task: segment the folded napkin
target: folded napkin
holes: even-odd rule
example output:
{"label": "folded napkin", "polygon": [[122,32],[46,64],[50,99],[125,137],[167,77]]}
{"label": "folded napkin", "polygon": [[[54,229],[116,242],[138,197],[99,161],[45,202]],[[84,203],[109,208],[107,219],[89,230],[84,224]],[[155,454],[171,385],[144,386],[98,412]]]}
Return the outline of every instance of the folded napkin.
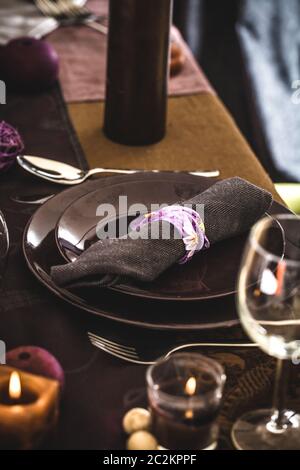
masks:
{"label": "folded napkin", "polygon": [[47,18],[42,15],[34,4],[34,3],[28,0],[1,0],[0,5],[0,44],[5,44],[12,39],[23,36],[30,36],[38,38],[53,31],[57,28],[58,24],[56,20],[52,18]]}
{"label": "folded napkin", "polygon": [[[100,240],[88,249],[74,262],[52,268],[51,273],[53,281],[58,285],[72,288],[95,285],[106,286],[132,279],[146,282],[150,282],[157,278],[161,273],[178,261],[185,255],[185,246],[182,239],[172,236],[168,239],[152,239],[143,235],[148,235],[155,224],[160,234],[166,227],[170,228],[169,222],[159,221],[143,226],[140,231],[141,237],[135,240],[129,237],[125,238]],[[248,230],[268,209],[273,201],[270,193],[240,178],[236,177],[218,182],[202,193],[183,203],[191,205],[195,208],[200,205],[204,205],[204,213],[205,233],[211,245],[222,240],[238,235]],[[172,225],[173,235],[175,230]]]}

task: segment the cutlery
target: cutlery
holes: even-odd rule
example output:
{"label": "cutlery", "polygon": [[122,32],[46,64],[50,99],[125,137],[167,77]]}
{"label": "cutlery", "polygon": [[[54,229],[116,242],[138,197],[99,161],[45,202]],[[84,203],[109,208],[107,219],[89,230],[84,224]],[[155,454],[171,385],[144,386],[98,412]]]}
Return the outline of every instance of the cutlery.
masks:
{"label": "cutlery", "polygon": [[227,348],[256,348],[258,344],[254,343],[210,343],[212,342],[204,343],[189,343],[183,344],[173,347],[168,347],[168,345],[162,353],[161,350],[158,354],[154,352],[153,344],[146,345],[144,341],[139,347],[131,345],[125,345],[97,335],[91,332],[88,332],[88,337],[92,345],[111,355],[128,362],[144,365],[149,365],[154,363],[158,358],[163,356],[167,357],[176,352],[186,349],[197,347],[201,348],[208,347],[229,349]]}
{"label": "cutlery", "polygon": [[59,24],[54,18],[50,17],[49,18],[45,18],[45,20],[41,22],[37,25],[32,28],[28,33],[28,36],[33,37],[37,39],[41,39],[45,36],[56,30],[58,28]]}
{"label": "cutlery", "polygon": [[108,28],[100,23],[96,22],[97,16],[84,6],[77,5],[73,0],[35,0],[35,3],[38,9],[46,16],[55,18],[59,23],[63,25],[84,24],[102,33],[103,34],[107,34]]}
{"label": "cutlery", "polygon": [[12,196],[10,199],[14,202],[16,202],[20,204],[42,205],[54,196],[54,194],[51,194],[47,195],[20,195]]}
{"label": "cutlery", "polygon": [[4,280],[3,279],[4,274],[5,270],[7,257],[9,249],[9,233],[8,228],[3,214],[0,210],[0,281]]}
{"label": "cutlery", "polygon": [[180,173],[205,177],[217,177],[221,174],[218,170],[208,171],[203,170],[181,172],[181,171],[146,170],[142,169],[119,169],[97,168],[85,171],[61,162],[49,159],[33,156],[23,155],[17,157],[17,161],[22,168],[34,175],[57,184],[68,185],[75,185],[83,182],[93,175],[110,173],[115,174],[127,174],[146,173],[151,172],[160,174],[169,173]]}

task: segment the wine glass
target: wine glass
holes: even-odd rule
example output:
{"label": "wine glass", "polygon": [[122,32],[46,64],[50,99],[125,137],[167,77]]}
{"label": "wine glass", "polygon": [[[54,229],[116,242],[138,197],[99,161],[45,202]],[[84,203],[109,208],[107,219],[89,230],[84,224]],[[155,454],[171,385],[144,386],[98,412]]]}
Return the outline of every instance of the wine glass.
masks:
{"label": "wine glass", "polygon": [[1,287],[1,282],[3,278],[5,269],[6,261],[7,256],[9,247],[9,234],[6,222],[4,216],[0,210],[0,285]]}
{"label": "wine glass", "polygon": [[239,274],[237,302],[241,322],[245,330],[252,340],[256,342],[263,351],[277,359],[277,367],[275,381],[273,404],[272,408],[252,411],[241,417],[234,425],[232,431],[232,437],[235,447],[242,450],[251,450],[300,449],[300,415],[293,411],[286,408],[285,401],[285,390],[288,380],[290,362],[299,363],[300,351],[300,217],[292,215],[280,215],[273,218],[267,217],[259,221],[252,229],[245,250]]}

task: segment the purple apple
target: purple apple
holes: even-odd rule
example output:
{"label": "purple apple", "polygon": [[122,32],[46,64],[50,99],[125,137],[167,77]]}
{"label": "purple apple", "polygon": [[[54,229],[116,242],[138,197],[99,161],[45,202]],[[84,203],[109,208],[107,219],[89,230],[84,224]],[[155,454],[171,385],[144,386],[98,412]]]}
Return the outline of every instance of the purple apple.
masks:
{"label": "purple apple", "polygon": [[54,85],[58,77],[59,63],[58,56],[54,48],[47,42],[30,37],[21,37],[10,41],[7,45],[1,48],[0,53],[0,78],[6,82],[8,88],[32,92],[46,90]]}
{"label": "purple apple", "polygon": [[60,364],[52,354],[46,350],[42,348],[34,346],[21,346],[7,352],[6,357],[6,362],[8,366],[15,368],[34,374],[56,380],[60,383],[61,391],[64,387],[65,378],[64,377],[64,372]]}

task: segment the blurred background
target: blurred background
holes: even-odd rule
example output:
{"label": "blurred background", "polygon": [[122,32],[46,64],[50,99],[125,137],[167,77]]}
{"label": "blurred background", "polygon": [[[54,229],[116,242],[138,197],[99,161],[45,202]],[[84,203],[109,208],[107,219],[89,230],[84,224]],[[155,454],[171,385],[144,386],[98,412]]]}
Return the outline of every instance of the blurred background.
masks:
{"label": "blurred background", "polygon": [[215,89],[235,119],[239,127],[259,159],[275,181],[300,181],[300,0],[174,0],[174,23],[178,26]]}

